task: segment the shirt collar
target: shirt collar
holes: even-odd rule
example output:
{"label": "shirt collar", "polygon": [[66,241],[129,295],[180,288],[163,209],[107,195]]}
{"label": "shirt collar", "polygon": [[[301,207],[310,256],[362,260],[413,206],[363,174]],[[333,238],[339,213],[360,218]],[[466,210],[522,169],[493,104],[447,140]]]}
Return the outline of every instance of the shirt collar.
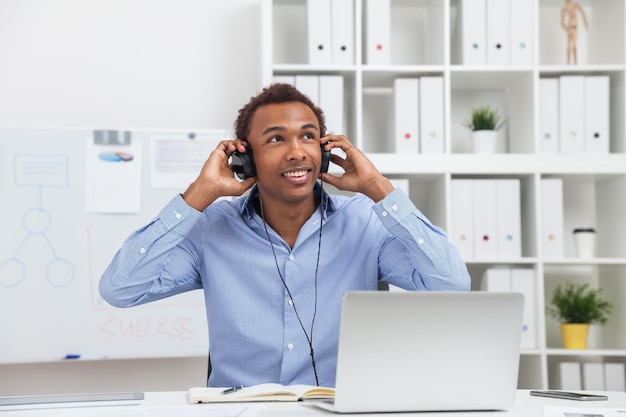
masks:
{"label": "shirt collar", "polygon": [[[254,206],[254,202],[258,195],[258,186],[255,184],[246,197],[241,209],[241,214],[246,216],[250,219],[252,219],[255,213]],[[328,213],[333,213],[336,209],[335,204],[331,196],[327,191],[323,189],[321,184],[318,180],[314,187],[314,192],[317,196],[322,192],[324,203],[324,220],[326,220]]]}

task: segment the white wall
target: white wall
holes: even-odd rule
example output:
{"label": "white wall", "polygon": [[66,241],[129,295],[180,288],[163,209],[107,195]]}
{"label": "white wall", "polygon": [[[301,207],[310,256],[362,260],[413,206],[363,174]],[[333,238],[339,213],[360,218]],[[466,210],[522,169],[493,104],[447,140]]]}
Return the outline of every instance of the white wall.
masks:
{"label": "white wall", "polygon": [[[196,129],[231,128],[238,109],[261,88],[261,51],[260,0],[0,0],[0,125],[115,128]],[[74,392],[184,390],[191,386],[204,384],[206,379],[206,358],[157,359],[90,361],[0,365],[0,395],[17,395]],[[19,312],[1,311],[5,319],[10,315],[19,319]],[[10,343],[0,337],[0,343]]]}

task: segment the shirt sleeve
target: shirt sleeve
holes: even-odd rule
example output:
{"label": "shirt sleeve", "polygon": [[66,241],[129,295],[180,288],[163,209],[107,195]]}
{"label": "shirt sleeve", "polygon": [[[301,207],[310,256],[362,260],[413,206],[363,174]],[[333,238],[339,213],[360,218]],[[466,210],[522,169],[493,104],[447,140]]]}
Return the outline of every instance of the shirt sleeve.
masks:
{"label": "shirt sleeve", "polygon": [[128,307],[156,300],[201,287],[198,271],[198,255],[188,250],[184,250],[178,245],[196,224],[203,214],[184,203],[182,196],[177,195],[162,209],[158,216],[145,226],[137,230],[124,242],[103,274],[99,284],[100,295],[109,303],[117,307]]}
{"label": "shirt sleeve", "polygon": [[447,234],[440,228],[432,224],[415,206],[412,202],[401,190],[397,188],[372,207],[388,232],[388,236],[384,239],[379,252],[380,279],[405,289],[448,290],[469,290],[471,281],[467,268],[458,251],[449,241]]}

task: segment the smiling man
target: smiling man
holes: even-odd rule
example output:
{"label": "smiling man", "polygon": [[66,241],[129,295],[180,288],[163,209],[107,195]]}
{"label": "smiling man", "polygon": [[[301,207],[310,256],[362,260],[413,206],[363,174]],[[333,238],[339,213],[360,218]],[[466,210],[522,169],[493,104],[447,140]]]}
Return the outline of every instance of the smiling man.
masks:
{"label": "smiling man", "polygon": [[[469,290],[470,279],[466,266],[444,232],[429,221],[399,189],[395,189],[362,152],[341,135],[326,135],[323,112],[290,84],[272,84],[240,109],[235,125],[237,139],[222,141],[208,158],[199,175],[182,195],[176,195],[152,222],[132,234],[117,253],[100,280],[101,297],[118,307],[134,306],[195,289],[204,290],[213,370],[207,383],[211,386],[245,386],[268,382],[334,386],[341,300],[348,290],[376,290],[381,281],[409,290]],[[324,181],[339,189],[358,193],[353,197],[328,194],[322,187]],[[326,173],[327,158],[345,171],[340,177]],[[221,196],[243,196],[232,201],[215,201]],[[242,181],[235,178],[232,170],[246,172]],[[345,158],[332,154],[332,149],[342,149]]]}

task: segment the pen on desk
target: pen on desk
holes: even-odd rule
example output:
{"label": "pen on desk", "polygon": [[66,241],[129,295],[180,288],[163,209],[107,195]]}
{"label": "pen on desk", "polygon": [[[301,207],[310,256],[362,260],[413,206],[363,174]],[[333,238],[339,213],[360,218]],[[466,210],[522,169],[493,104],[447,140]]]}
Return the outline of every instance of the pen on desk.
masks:
{"label": "pen on desk", "polygon": [[83,359],[88,360],[106,359],[106,356],[101,354],[68,354],[66,355],[65,355],[64,359],[75,360]]}
{"label": "pen on desk", "polygon": [[229,388],[226,389],[221,392],[221,395],[225,395],[228,394],[233,393],[243,388],[243,385],[238,386]]}

